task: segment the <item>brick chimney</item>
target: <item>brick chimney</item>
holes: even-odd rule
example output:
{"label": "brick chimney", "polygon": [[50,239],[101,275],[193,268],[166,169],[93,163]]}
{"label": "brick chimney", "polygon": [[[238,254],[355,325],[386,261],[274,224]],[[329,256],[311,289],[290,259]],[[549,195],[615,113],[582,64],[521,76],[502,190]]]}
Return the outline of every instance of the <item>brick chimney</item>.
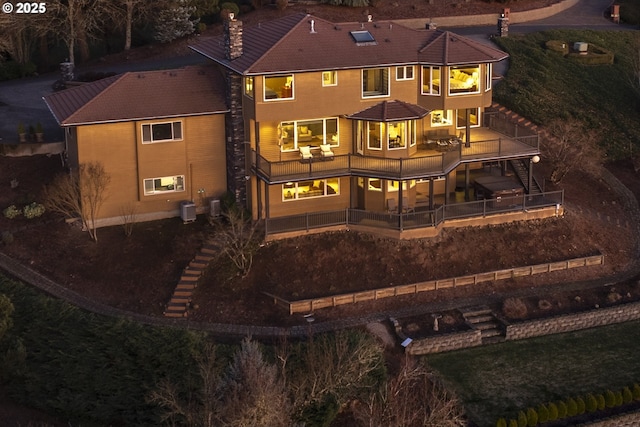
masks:
{"label": "brick chimney", "polygon": [[242,26],[242,21],[235,20],[233,12],[229,14],[229,19],[224,21],[224,41],[225,55],[226,59],[231,60],[239,58],[243,53]]}

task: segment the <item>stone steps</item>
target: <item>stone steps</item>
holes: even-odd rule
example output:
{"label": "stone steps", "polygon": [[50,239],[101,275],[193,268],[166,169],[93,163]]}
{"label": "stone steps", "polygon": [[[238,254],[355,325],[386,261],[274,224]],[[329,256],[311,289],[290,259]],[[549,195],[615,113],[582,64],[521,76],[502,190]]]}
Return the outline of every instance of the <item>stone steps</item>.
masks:
{"label": "stone steps", "polygon": [[216,257],[219,252],[219,245],[208,243],[203,246],[188,265],[183,271],[178,283],[175,288],[170,300],[166,305],[163,313],[165,317],[176,318],[184,318],[188,316],[188,311],[191,306],[192,296],[197,287],[199,280],[209,263]]}
{"label": "stone steps", "polygon": [[472,329],[480,331],[483,344],[495,343],[504,341],[504,333],[501,322],[497,319],[490,308],[485,306],[478,306],[474,307],[468,307],[459,309],[466,322]]}

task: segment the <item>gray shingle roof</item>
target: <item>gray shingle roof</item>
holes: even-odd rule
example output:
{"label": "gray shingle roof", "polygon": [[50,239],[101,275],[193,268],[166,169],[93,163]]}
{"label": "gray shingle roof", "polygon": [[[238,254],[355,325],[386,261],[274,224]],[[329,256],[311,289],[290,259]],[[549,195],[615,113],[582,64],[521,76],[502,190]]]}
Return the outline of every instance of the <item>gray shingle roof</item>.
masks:
{"label": "gray shingle roof", "polygon": [[227,112],[224,91],[224,82],[216,68],[211,66],[192,66],[173,70],[130,72],[85,84],[48,95],[43,99],[58,122],[62,126],[185,116]]}
{"label": "gray shingle roof", "polygon": [[[255,26],[243,28],[243,56],[231,61],[225,58],[223,35],[202,40],[190,47],[194,50],[222,65],[244,75],[386,66],[401,64],[437,64],[444,65],[464,63],[497,62],[507,57],[506,53],[476,41],[447,31],[411,29],[390,21],[336,24],[310,15],[298,14],[291,15]],[[356,43],[350,32],[365,30],[373,36],[375,43]]]}
{"label": "gray shingle roof", "polygon": [[361,120],[382,122],[386,122],[402,120],[420,119],[426,116],[431,111],[420,106],[397,100],[391,101],[384,101],[366,109],[348,116],[348,118]]}

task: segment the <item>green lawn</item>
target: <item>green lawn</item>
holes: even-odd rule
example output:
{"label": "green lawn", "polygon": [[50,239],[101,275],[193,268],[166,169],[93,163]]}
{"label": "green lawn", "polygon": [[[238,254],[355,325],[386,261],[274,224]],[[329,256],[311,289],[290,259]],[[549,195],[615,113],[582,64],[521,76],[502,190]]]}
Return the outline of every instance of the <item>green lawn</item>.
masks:
{"label": "green lawn", "polygon": [[586,394],[592,392],[603,392],[608,389],[617,390],[640,381],[640,321],[533,339],[506,343],[466,350],[426,356],[425,361],[439,373],[462,400],[471,418],[481,426],[493,426],[499,417],[516,418],[518,411],[544,403]]}
{"label": "green lawn", "polygon": [[[610,156],[617,157],[627,156],[631,152],[636,152],[640,145],[640,122],[638,118],[640,110],[640,88],[634,88],[631,82],[633,44],[640,36],[634,31],[596,31],[552,30],[542,32],[496,39],[497,43],[510,54],[510,65],[505,80],[496,85],[493,99],[534,122],[543,125],[554,119],[577,119],[583,123],[586,132],[599,132],[601,142]],[[584,65],[546,47],[545,42],[556,39],[572,47],[574,42],[581,41],[611,51],[615,54],[614,64],[605,65]]]}

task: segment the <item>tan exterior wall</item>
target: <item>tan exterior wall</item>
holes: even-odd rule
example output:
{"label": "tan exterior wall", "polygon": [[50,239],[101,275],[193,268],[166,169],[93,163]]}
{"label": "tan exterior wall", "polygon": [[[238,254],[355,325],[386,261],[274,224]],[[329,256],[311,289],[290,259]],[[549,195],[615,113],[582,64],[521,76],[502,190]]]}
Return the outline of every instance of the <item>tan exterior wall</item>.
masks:
{"label": "tan exterior wall", "polygon": [[[122,223],[122,211],[135,209],[137,220],[178,216],[180,201],[193,200],[201,211],[208,206],[208,199],[222,196],[226,190],[226,176],[224,136],[224,115],[212,115],[163,120],[103,124],[82,126],[77,129],[79,163],[100,162],[111,177],[106,199],[100,211],[98,227]],[[142,144],[141,125],[147,123],[158,123],[168,121],[182,121],[183,140],[146,144]],[[184,191],[170,192],[154,195],[144,195],[144,179],[185,175]]]}

